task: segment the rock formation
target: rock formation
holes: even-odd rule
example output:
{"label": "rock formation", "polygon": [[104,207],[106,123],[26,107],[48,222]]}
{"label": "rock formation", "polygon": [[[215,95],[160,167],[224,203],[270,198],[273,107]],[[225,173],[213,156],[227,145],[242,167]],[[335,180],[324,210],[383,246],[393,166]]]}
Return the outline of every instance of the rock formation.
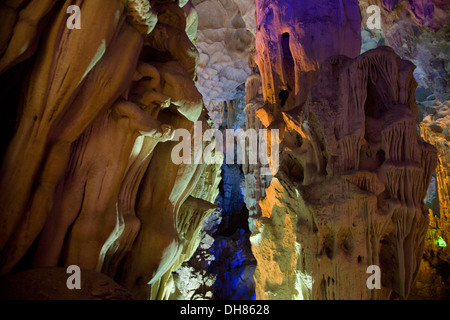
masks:
{"label": "rock formation", "polygon": [[[426,249],[418,281],[420,287],[417,292],[413,293],[414,298],[434,299],[443,294],[442,290],[449,290],[448,284],[443,288],[442,284],[447,281],[450,268],[449,262],[443,254],[441,259],[437,258],[445,249],[435,244],[445,229],[443,225],[445,220],[440,218],[442,210],[444,216],[447,209],[445,200],[440,198],[439,191],[446,188],[447,182],[442,177],[448,176],[444,154],[447,153],[448,146],[444,145],[440,136],[448,126],[437,110],[437,106],[450,98],[450,75],[446,66],[450,58],[448,37],[450,17],[450,7],[448,2],[436,1],[399,1],[375,0],[367,1],[359,1],[363,20],[367,19],[368,14],[366,10],[369,5],[376,5],[380,7],[382,30],[370,30],[370,33],[375,34],[379,39],[379,43],[384,43],[392,48],[402,58],[413,62],[417,67],[414,72],[414,76],[419,85],[416,95],[419,111],[418,123],[425,119],[420,128],[421,134],[425,141],[435,146],[438,150],[439,158],[437,172],[433,174],[433,183],[430,187],[427,206],[432,210],[430,224],[426,240]],[[427,284],[430,274],[436,274],[436,277],[441,277],[441,281],[432,281],[429,283],[438,283],[438,286]],[[367,46],[373,45],[374,37],[367,41]],[[431,119],[436,117],[442,119],[437,121]],[[367,34],[368,30],[363,30],[363,34]],[[438,224],[440,231],[436,234]],[[435,291],[441,290],[441,294]]]}
{"label": "rock formation", "polygon": [[[197,86],[202,95],[214,128],[221,130],[225,137],[225,130],[244,130],[248,128],[245,109],[246,105],[246,93],[245,82],[252,71],[247,62],[249,53],[254,46],[255,22],[254,15],[256,3],[252,0],[193,0],[199,19],[196,45],[200,56]],[[197,288],[189,290],[178,286],[179,292],[196,299],[208,298],[213,274],[215,282],[213,288],[215,299],[234,299],[251,298],[254,293],[253,271],[256,265],[250,248],[246,203],[248,207],[256,210],[256,198],[253,198],[252,185],[245,185],[246,179],[255,179],[251,172],[247,172],[248,165],[235,163],[224,163],[222,167],[222,179],[217,203],[221,210],[221,221],[212,235],[214,242],[208,250],[214,259],[207,264],[203,261],[208,255],[202,248],[194,255],[198,256],[199,261],[193,258],[176,271],[178,284],[188,288]],[[254,203],[249,207],[248,203]]]}
{"label": "rock formation", "polygon": [[[384,39],[383,43],[391,47],[401,58],[411,61],[416,65],[415,78],[420,87],[429,88],[441,101],[449,99],[450,85],[450,74],[446,65],[450,58],[448,37],[450,25],[450,4],[445,1],[432,0],[428,1],[412,0],[408,1],[378,0],[360,0],[359,2],[363,21],[367,21],[371,13],[367,13],[367,8],[371,5],[377,5],[381,10],[381,30],[372,30],[372,32],[382,33]],[[363,28],[367,27],[363,24]]]}
{"label": "rock formation", "polygon": [[[446,1],[395,0],[101,0],[89,1],[8,0],[0,2],[0,87],[2,136],[0,146],[0,299],[380,299],[416,297],[446,298],[448,287],[449,200],[448,57],[449,5]],[[177,164],[171,158],[180,138],[177,132],[202,133],[209,129],[270,129],[266,139],[279,142],[280,167],[269,175],[263,164],[208,164],[198,160],[207,143],[191,142],[194,162]],[[70,291],[66,286],[68,265],[81,267],[82,290]],[[366,25],[369,4],[381,7],[382,30],[370,30]],[[381,267],[381,290],[371,290],[366,286],[371,265]],[[69,26],[75,8],[80,7],[80,26]],[[279,151],[268,148],[267,157]]]}
{"label": "rock formation", "polygon": [[194,0],[193,2],[200,17],[197,36],[197,44],[200,58],[198,71],[199,75],[197,85],[205,100],[205,104],[210,111],[210,101],[220,102],[233,100],[245,96],[243,85],[250,73],[247,61],[248,52],[254,42],[254,1],[230,0]]}
{"label": "rock formation", "polygon": [[450,256],[448,245],[450,242],[450,192],[449,188],[450,170],[449,166],[450,156],[450,115],[449,111],[450,101],[439,103],[433,108],[433,113],[427,116],[420,125],[422,136],[424,140],[437,148],[438,154],[438,164],[436,170],[436,180],[434,193],[432,189],[433,196],[437,198],[437,204],[430,206],[430,224],[425,243],[424,267],[424,271],[420,274],[423,278],[428,275],[435,274],[436,282],[432,283],[425,281],[418,288],[417,295],[422,295],[428,298],[446,298],[445,290],[450,290],[450,280],[448,276]]}
{"label": "rock formation", "polygon": [[[399,58],[391,49],[383,47],[358,56],[360,48],[355,45],[355,33],[360,31],[359,21],[348,19],[356,15],[337,14],[358,10],[358,2],[321,2],[314,5],[322,9],[308,15],[311,19],[289,25],[302,27],[298,30],[290,30],[277,22],[300,18],[308,4],[288,2],[284,6],[277,1],[257,1],[257,61],[262,77],[265,106],[256,112],[265,126],[271,128],[286,128],[281,138],[280,171],[275,176],[261,201],[262,217],[255,222],[257,227],[252,236],[253,251],[258,263],[255,275],[257,299],[380,299],[392,297],[407,297],[421,261],[424,241],[428,225],[428,213],[423,203],[437,158],[436,150],[418,137],[415,123],[418,113],[415,97],[416,82],[413,77],[414,64]],[[369,290],[366,284],[367,268],[374,264],[381,268],[381,290]],[[326,29],[329,40],[314,46],[315,35]]]}
{"label": "rock formation", "polygon": [[[259,200],[265,196],[265,190],[269,185],[272,175],[263,174],[264,166],[260,163],[255,164],[248,164],[243,167],[243,171],[245,175],[246,191],[246,204],[249,211],[249,225],[250,231],[253,231],[255,227],[255,220],[261,216],[261,209],[259,205]],[[247,79],[245,87],[246,87],[246,103],[245,107],[246,119],[246,127],[249,129],[259,130],[265,128],[256,114],[257,110],[263,106],[263,101],[261,77],[258,71],[255,63],[250,55],[249,60],[253,70],[252,74]]]}
{"label": "rock formation", "polygon": [[[318,72],[318,63],[329,56],[335,54],[344,54],[353,58],[359,54],[361,45],[360,40],[360,23],[359,8],[356,1],[347,1],[340,3],[333,1],[327,3],[306,1],[264,1],[256,0],[256,21],[257,25],[256,42],[256,55],[255,60],[258,65],[262,80],[264,101],[271,104],[286,105],[285,109],[304,103],[313,83],[317,80]],[[268,117],[281,117],[276,111],[268,110]]]}
{"label": "rock formation", "polygon": [[[2,275],[33,268],[78,265],[84,270],[102,272],[122,285],[137,299],[166,298],[172,289],[172,271],[193,254],[199,243],[197,236],[206,217],[213,209],[220,179],[220,165],[174,164],[170,155],[176,142],[171,140],[176,129],[193,130],[193,123],[198,120],[203,123],[203,131],[208,128],[201,95],[194,84],[199,56],[194,45],[197,19],[192,2],[131,0],[59,1],[31,0],[1,3],[2,27],[0,69],[2,76],[1,83],[10,90],[2,92],[11,116],[17,114],[17,123],[2,162],[0,188],[0,271]],[[71,29],[66,26],[68,5],[77,4],[81,11],[81,29]]]}

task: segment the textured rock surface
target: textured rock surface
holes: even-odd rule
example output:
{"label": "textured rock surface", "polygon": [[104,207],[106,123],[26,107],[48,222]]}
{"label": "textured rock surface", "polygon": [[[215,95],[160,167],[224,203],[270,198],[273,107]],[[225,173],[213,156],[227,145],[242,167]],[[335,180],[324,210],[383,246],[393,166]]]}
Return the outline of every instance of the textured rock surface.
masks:
{"label": "textured rock surface", "polygon": [[450,75],[448,63],[450,59],[448,35],[450,22],[450,4],[446,1],[423,1],[359,0],[363,22],[368,20],[369,14],[365,11],[369,5],[378,5],[381,9],[381,23],[386,45],[391,46],[401,58],[409,60],[416,65],[415,78],[420,86],[431,89],[441,101],[449,98],[450,86]]}
{"label": "textured rock surface", "polygon": [[28,1],[19,6],[2,3],[0,11],[5,18],[2,27],[0,69],[2,73],[1,82],[8,90],[2,90],[6,108],[12,110],[8,118],[17,115],[18,120],[2,162],[0,188],[0,270],[2,275],[33,267],[54,267],[75,264],[83,269],[105,273],[129,290],[136,299],[165,299],[173,289],[172,271],[191,257],[200,242],[198,235],[205,219],[214,210],[220,176],[220,165],[173,164],[170,153],[177,142],[171,140],[175,129],[193,130],[193,122],[199,120],[203,125],[202,132],[208,128],[201,95],[194,83],[199,56],[194,44],[197,19],[192,2],[99,0],[81,2],[82,28],[71,30],[66,27],[66,9],[73,1]]}
{"label": "textured rock surface", "polygon": [[448,12],[450,8],[450,5],[444,1],[434,0],[429,1],[417,0],[408,1],[402,0],[381,0],[382,6],[389,11],[393,11],[399,6],[403,6],[411,13],[411,17],[419,24],[423,25],[431,29],[435,30],[439,28],[448,24],[449,20]]}
{"label": "textured rock surface", "polygon": [[[344,1],[314,2],[303,0],[274,1],[256,0],[256,22],[257,26],[256,41],[256,55],[255,60],[261,73],[264,99],[265,103],[280,105],[287,110],[305,102],[309,91],[316,80],[318,75],[318,64],[328,57],[337,54],[344,54],[351,57],[357,56],[360,51],[360,19],[358,1]],[[276,119],[281,116],[278,112],[268,107],[269,116]]]}
{"label": "textured rock surface", "polygon": [[256,262],[251,251],[248,229],[244,229],[240,224],[241,228],[237,228],[234,234],[225,237],[221,236],[215,238],[214,249],[216,256],[215,260],[212,264],[212,269],[217,275],[214,298],[220,300],[247,300],[254,299],[255,283],[253,277],[256,265]]}
{"label": "textured rock surface", "polygon": [[447,276],[443,276],[442,268],[441,270],[435,266],[431,265],[428,260],[423,260],[420,267],[417,277],[408,299],[411,300],[448,300],[449,297],[450,283]]}
{"label": "textured rock surface", "polygon": [[361,31],[361,42],[362,40],[361,49],[361,54],[367,51],[377,48],[377,47],[385,45],[385,39],[382,30],[363,28]]}
{"label": "textured rock surface", "polygon": [[228,101],[245,96],[243,85],[250,72],[247,62],[248,51],[253,47],[254,39],[254,2],[247,0],[195,0],[194,2],[199,18],[197,47],[200,55],[200,59],[198,71],[199,75],[197,85],[205,100]]}
{"label": "textured rock surface", "polygon": [[[429,214],[431,219],[426,241],[426,249],[423,263],[428,267],[420,268],[418,279],[428,279],[429,275],[424,273],[431,273],[442,276],[442,281],[427,285],[427,281],[419,281],[421,288],[412,294],[416,298],[437,299],[446,290],[444,284],[449,275],[450,263],[441,252],[446,250],[436,244],[442,232],[446,233],[445,219],[439,219],[440,213],[448,211],[445,200],[440,199],[439,190],[446,189],[447,182],[441,178],[448,176],[445,155],[447,147],[442,143],[445,139],[444,131],[448,125],[442,115],[445,110],[439,111],[441,101],[449,100],[450,88],[450,75],[448,65],[450,60],[448,34],[449,34],[450,8],[448,2],[436,1],[364,1],[359,1],[364,22],[367,18],[366,7],[373,4],[381,7],[382,30],[375,32],[381,33],[385,43],[391,47],[404,59],[412,61],[417,67],[414,72],[414,76],[420,86],[416,92],[416,97],[419,108],[418,124],[425,120],[421,125],[422,137],[438,149],[439,157],[437,171],[434,175],[434,181],[429,190],[431,196],[427,198],[427,205],[433,212]],[[424,296],[426,292],[430,293],[429,297]],[[366,43],[370,46],[371,38]],[[441,283],[436,288],[435,283]],[[434,291],[441,290],[441,294]],[[442,255],[442,259],[437,258]]]}
{"label": "textured rock surface", "polygon": [[[255,227],[255,220],[261,216],[261,209],[259,205],[259,200],[265,196],[265,190],[268,186],[271,180],[272,176],[262,174],[263,167],[261,163],[251,164],[243,166],[243,170],[245,177],[245,188],[246,192],[245,197],[245,201],[249,214],[249,227],[250,231],[253,231]],[[246,112],[246,128],[250,129],[259,130],[264,128],[260,120],[256,115],[256,111],[263,106],[263,99],[261,77],[255,66],[252,73],[246,81],[245,114]],[[255,64],[251,57],[249,57],[250,64],[253,65]]]}
{"label": "textured rock surface", "polygon": [[7,300],[128,300],[132,299],[131,293],[104,274],[90,270],[81,270],[81,277],[80,290],[69,290],[66,285],[68,275],[65,268],[59,267],[48,267],[33,269],[2,278],[0,281],[0,299]]}
{"label": "textured rock surface", "polygon": [[[407,296],[421,260],[424,239],[428,224],[428,213],[423,203],[436,161],[436,150],[418,139],[415,124],[418,112],[415,100],[416,83],[413,78],[414,66],[409,62],[399,59],[392,50],[381,48],[366,53],[355,59],[342,56],[318,57],[313,62],[315,73],[320,75],[315,86],[311,83],[312,90],[303,94],[309,99],[301,105],[286,100],[282,122],[262,114],[263,124],[287,127],[282,143],[280,172],[275,176],[261,201],[262,217],[256,221],[257,228],[252,236],[253,251],[258,262],[255,274],[257,299],[383,299],[394,295]],[[265,102],[275,103],[274,110],[280,107],[275,91],[280,85],[272,79],[278,78],[284,73],[277,67],[285,63],[282,59],[275,63],[280,56],[272,57],[273,67],[265,73],[273,78],[262,77]],[[382,272],[382,290],[372,291],[366,287],[368,265],[380,265]],[[304,58],[303,51],[291,50],[294,61]],[[310,42],[310,32],[301,33],[305,48]],[[347,55],[357,56],[361,48],[356,48]],[[272,28],[258,21],[262,29]],[[267,67],[268,63],[259,61],[259,66]],[[295,75],[301,78],[302,73],[297,70]],[[265,29],[262,35],[273,32]],[[275,23],[274,32],[279,32]]]}
{"label": "textured rock surface", "polygon": [[435,274],[435,277],[441,280],[428,283],[425,281],[417,285],[417,295],[421,295],[430,298],[438,298],[450,295],[450,287],[449,283],[450,275],[450,255],[449,251],[450,237],[450,192],[449,188],[450,184],[450,170],[449,166],[450,156],[450,102],[438,103],[434,107],[433,113],[427,116],[420,125],[422,137],[429,143],[436,147],[438,151],[438,164],[436,170],[436,189],[433,193],[439,202],[430,208],[430,224],[425,244],[425,250],[424,261],[428,267],[421,272],[422,279],[429,273]]}
{"label": "textured rock surface", "polygon": [[[208,270],[216,275],[216,282],[214,288],[214,299],[231,300],[251,299],[254,294],[254,287],[253,274],[255,267],[255,260],[251,251],[251,246],[248,239],[250,235],[248,218],[249,214],[246,206],[248,187],[246,183],[247,178],[244,171],[248,164],[238,164],[235,159],[222,165],[222,180],[220,186],[220,193],[217,199],[217,203],[222,210],[222,219],[217,232],[214,236],[215,240],[212,248],[215,258]],[[224,130],[234,130],[246,128],[245,97],[230,101],[224,102],[223,121],[220,127]],[[236,150],[236,140],[232,147]]]}
{"label": "textured rock surface", "polygon": [[209,272],[210,267],[215,258],[213,250],[214,240],[214,236],[221,221],[222,217],[221,209],[216,209],[205,221],[202,230],[199,236],[201,240],[200,244],[190,260],[183,263],[179,268],[174,271],[174,280],[176,289],[169,299],[198,300],[209,300],[213,298],[213,294],[216,281],[217,275]]}
{"label": "textured rock surface", "polygon": [[[200,55],[197,86],[204,97],[206,107],[214,128],[222,130],[246,129],[246,90],[245,83],[252,70],[248,63],[248,56],[254,46],[255,22],[255,2],[251,0],[223,0],[203,1],[194,1],[199,17],[199,27],[197,45]],[[253,273],[255,262],[250,249],[246,204],[247,200],[253,203],[257,201],[251,198],[252,192],[244,182],[251,176],[247,172],[243,173],[249,165],[226,164],[222,165],[222,181],[217,202],[222,210],[221,223],[213,236],[215,240],[209,251],[215,258],[208,267],[208,271],[215,276],[214,299],[250,299],[254,292]],[[197,291],[186,293],[194,297],[205,298],[205,283],[211,280],[209,275],[205,275],[204,268],[198,266],[194,257],[178,274],[192,287],[198,287]],[[201,262],[205,255],[205,251],[197,253]],[[193,275],[199,275],[198,279],[193,279]]]}

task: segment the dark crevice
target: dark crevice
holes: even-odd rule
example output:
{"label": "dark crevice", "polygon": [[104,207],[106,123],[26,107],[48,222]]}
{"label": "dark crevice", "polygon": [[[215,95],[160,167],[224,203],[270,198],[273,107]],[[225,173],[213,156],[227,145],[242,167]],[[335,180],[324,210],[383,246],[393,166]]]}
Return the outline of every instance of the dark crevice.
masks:
{"label": "dark crevice", "polygon": [[281,106],[284,106],[289,96],[289,91],[292,91],[292,88],[295,88],[295,64],[293,56],[291,51],[290,44],[290,36],[287,32],[282,34],[281,40],[282,48],[283,69],[285,85],[287,89],[282,90],[279,95]]}
{"label": "dark crevice", "polygon": [[281,90],[279,94],[280,103],[281,107],[285,107],[284,106],[289,96],[289,91],[287,90]]}

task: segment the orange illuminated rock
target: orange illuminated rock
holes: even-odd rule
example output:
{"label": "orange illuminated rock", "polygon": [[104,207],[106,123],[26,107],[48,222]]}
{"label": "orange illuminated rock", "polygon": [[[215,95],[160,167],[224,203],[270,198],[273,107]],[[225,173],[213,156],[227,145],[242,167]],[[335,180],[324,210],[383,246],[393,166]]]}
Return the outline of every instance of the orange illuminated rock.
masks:
{"label": "orange illuminated rock", "polygon": [[[0,80],[11,91],[1,90],[6,100],[5,107],[17,110],[18,122],[2,163],[0,185],[0,273],[8,276],[19,264],[22,269],[76,265],[85,270],[102,272],[119,281],[138,299],[167,298],[173,287],[172,272],[193,254],[200,241],[197,237],[204,219],[212,212],[220,178],[220,165],[176,165],[171,160],[172,139],[175,129],[193,130],[194,121],[201,121],[204,132],[208,127],[201,96],[194,83],[199,56],[193,42],[197,23],[195,10],[191,2],[132,0],[104,0],[81,2],[81,29],[68,29],[65,23],[69,16],[66,11],[71,0],[54,7],[54,1],[34,0],[25,5],[1,4],[2,30],[0,45]],[[22,83],[14,80],[18,77],[24,79]],[[19,75],[10,80],[15,71]]]}
{"label": "orange illuminated rock", "polygon": [[[385,299],[393,295],[407,297],[421,261],[424,241],[429,219],[423,201],[436,164],[437,155],[435,148],[421,141],[416,130],[417,107],[415,101],[415,82],[412,75],[414,67],[411,63],[400,59],[391,49],[384,47],[366,53],[354,59],[342,56],[330,57],[320,64],[320,75],[305,104],[300,108],[283,112],[286,129],[280,157],[280,170],[266,191],[266,197],[261,200],[262,217],[256,221],[257,228],[252,235],[253,251],[258,263],[255,275],[257,299]],[[374,264],[381,268],[382,290],[371,290],[366,286],[367,268]]]}
{"label": "orange illuminated rock", "polygon": [[436,196],[439,204],[435,211],[430,212],[430,226],[427,234],[426,243],[426,252],[425,259],[432,263],[434,269],[438,265],[437,260],[444,265],[450,260],[450,252],[449,248],[450,242],[450,171],[449,163],[450,159],[450,137],[449,133],[450,119],[450,101],[445,101],[444,103],[440,103],[434,107],[435,111],[434,114],[427,116],[420,125],[422,136],[424,140],[437,148],[438,154],[438,164],[436,170],[436,175],[437,185]]}

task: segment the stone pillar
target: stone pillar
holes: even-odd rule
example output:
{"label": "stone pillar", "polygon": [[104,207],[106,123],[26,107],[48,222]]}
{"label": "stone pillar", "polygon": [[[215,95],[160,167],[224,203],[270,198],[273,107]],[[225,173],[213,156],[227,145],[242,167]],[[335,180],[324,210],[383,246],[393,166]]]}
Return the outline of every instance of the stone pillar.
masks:
{"label": "stone pillar", "polygon": [[[392,50],[383,47],[360,56],[360,19],[357,1],[318,1],[311,5],[306,1],[257,1],[256,60],[261,72],[265,106],[256,112],[265,127],[282,129],[280,153],[280,169],[266,190],[266,195],[260,202],[262,217],[258,219],[251,240],[257,264],[255,275],[257,299],[380,299],[394,297],[407,297],[422,257],[424,239],[428,224],[428,213],[423,203],[436,161],[436,150],[420,140],[415,129],[417,110],[414,93],[417,85],[413,77],[414,66],[396,55]],[[367,286],[367,268],[373,264],[381,268],[381,290],[370,290]]]}

